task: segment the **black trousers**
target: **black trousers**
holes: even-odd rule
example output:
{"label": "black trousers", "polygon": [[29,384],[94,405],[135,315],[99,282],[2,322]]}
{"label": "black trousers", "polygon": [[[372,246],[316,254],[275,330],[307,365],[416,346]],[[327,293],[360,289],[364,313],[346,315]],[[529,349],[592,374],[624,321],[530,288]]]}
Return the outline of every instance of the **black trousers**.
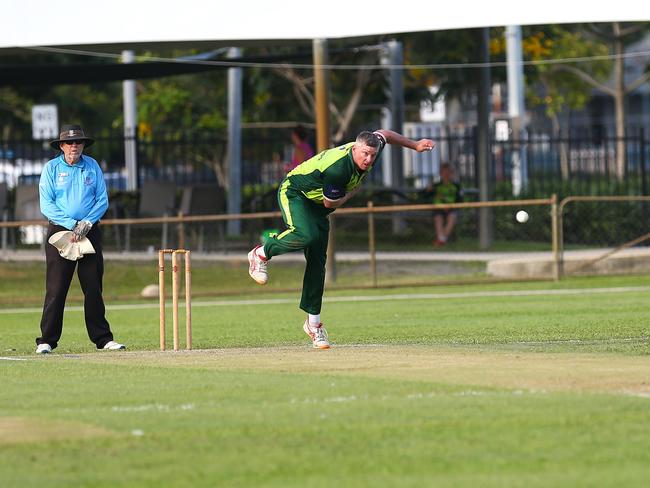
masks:
{"label": "black trousers", "polygon": [[[76,267],[80,283],[84,296],[84,309],[85,323],[90,340],[100,349],[108,342],[114,339],[109,324],[105,317],[105,307],[102,295],[103,263],[101,228],[96,223],[87,235],[95,250],[96,254],[88,254],[77,261],[70,261],[60,256],[58,250],[52,245],[46,242],[46,291],[42,317],[40,326],[42,336],[36,339],[36,344],[47,343],[53,348],[57,346],[62,333],[65,302]],[[47,234],[47,239],[56,232],[67,230],[63,227],[50,223]]]}

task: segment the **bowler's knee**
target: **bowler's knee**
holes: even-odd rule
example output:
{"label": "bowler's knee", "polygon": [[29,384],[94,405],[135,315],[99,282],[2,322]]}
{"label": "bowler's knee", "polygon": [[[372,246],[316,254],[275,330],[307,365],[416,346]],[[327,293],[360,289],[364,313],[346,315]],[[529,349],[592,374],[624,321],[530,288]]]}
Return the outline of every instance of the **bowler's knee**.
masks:
{"label": "bowler's knee", "polygon": [[310,248],[320,244],[320,240],[318,235],[316,234],[307,234],[304,238],[304,245],[306,248]]}

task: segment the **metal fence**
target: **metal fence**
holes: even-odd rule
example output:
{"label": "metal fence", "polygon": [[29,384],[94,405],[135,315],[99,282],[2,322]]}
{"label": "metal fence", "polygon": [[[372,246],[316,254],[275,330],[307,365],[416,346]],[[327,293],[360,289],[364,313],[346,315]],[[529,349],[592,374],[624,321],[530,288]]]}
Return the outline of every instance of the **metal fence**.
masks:
{"label": "metal fence", "polygon": [[[650,156],[650,145],[643,130],[639,130],[621,140],[614,137],[576,137],[560,138],[541,133],[529,133],[523,141],[491,141],[490,148],[495,198],[513,198],[512,182],[515,157],[522,154],[527,164],[528,181],[520,196],[536,196],[554,193],[561,195],[609,195],[613,194],[648,195],[647,161]],[[217,182],[226,187],[227,141],[223,133],[178,133],[153,134],[136,138],[140,184],[146,181],[173,181],[179,184]],[[475,129],[459,132],[440,130],[420,131],[419,136],[432,138],[437,141],[437,150],[429,154],[404,153],[405,190],[425,188],[437,176],[440,162],[450,162],[455,166],[458,179],[467,188],[478,188]],[[242,132],[242,174],[245,196],[259,195],[278,183],[284,175],[284,164],[290,157],[291,144],[288,129],[249,129]],[[10,187],[37,182],[44,163],[56,154],[45,142],[29,140],[0,141],[0,182],[7,182]],[[102,164],[109,189],[125,190],[124,138],[120,136],[97,137],[94,146],[87,151]],[[624,174],[618,172],[616,148],[620,140],[626,150]],[[377,187],[382,185],[382,164],[374,170],[371,180]]]}
{"label": "metal fence", "polygon": [[[525,161],[528,177],[519,196],[535,197],[556,193],[561,196],[574,195],[648,195],[648,161],[650,157],[649,142],[643,130],[637,130],[635,134],[624,138],[608,137],[572,137],[562,138],[540,133],[530,133],[522,140],[490,141],[491,170],[495,197],[500,198],[513,198],[515,193],[513,186],[517,158]],[[444,131],[417,134],[437,141],[437,150],[430,154],[416,154],[409,151],[404,152],[406,181],[414,188],[422,188],[438,175],[440,162],[448,162],[454,165],[458,179],[467,188],[478,188],[477,151],[475,130],[449,135]],[[625,148],[625,166],[621,175],[618,169],[616,148],[620,140]]]}
{"label": "metal fence", "polygon": [[[331,244],[328,254],[328,278],[341,286],[400,286],[404,285],[554,279],[576,274],[617,274],[650,272],[650,234],[647,226],[650,215],[650,197],[578,197],[566,197],[561,202],[556,198],[466,203],[438,206],[430,204],[410,205],[375,205],[370,201],[364,206],[339,209],[331,215]],[[155,260],[157,248],[191,248],[197,260],[222,261],[228,266],[240,266],[245,277],[246,253],[269,234],[284,228],[279,211],[232,215],[200,215],[137,219],[109,219],[102,221],[106,259]],[[13,259],[27,256],[36,259],[43,257],[45,223],[41,220],[0,223],[2,242],[0,258]],[[433,213],[440,210],[454,210],[458,215],[458,223],[445,247],[437,247]],[[479,211],[486,208],[490,210],[493,240],[486,249],[481,246],[478,229]],[[292,253],[274,260],[273,268],[305,265],[302,253]],[[225,231],[228,220],[241,220],[243,233],[230,238]],[[530,217],[526,223],[516,222],[515,212],[526,209]]]}

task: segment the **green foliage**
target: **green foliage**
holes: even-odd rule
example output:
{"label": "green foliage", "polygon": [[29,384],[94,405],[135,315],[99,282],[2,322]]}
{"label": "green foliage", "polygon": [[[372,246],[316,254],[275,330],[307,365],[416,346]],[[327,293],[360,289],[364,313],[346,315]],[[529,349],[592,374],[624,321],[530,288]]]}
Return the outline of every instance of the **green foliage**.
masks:
{"label": "green foliage", "polygon": [[[452,64],[475,63],[484,62],[481,58],[482,38],[480,29],[461,29],[459,30],[423,32],[419,33],[405,34],[399,37],[404,43],[405,53],[405,61],[409,64]],[[457,67],[439,69],[410,69],[405,84],[407,91],[421,97],[428,95],[423,89],[435,84],[440,87],[439,95],[445,94],[450,97],[463,97],[468,89],[474,89],[478,80],[477,69],[465,69]],[[492,73],[497,80],[500,73]]]}
{"label": "green foliage", "polygon": [[[226,102],[226,70],[219,70],[200,74],[173,76],[151,80],[143,80],[138,83],[138,117],[140,134],[145,137],[152,133],[185,134],[197,131],[222,130],[227,125]],[[189,53],[183,52],[174,52],[170,56],[179,56],[197,53],[193,51]]]}
{"label": "green foliage", "polygon": [[0,87],[0,127],[2,127],[0,134],[3,138],[9,139],[18,136],[28,134],[27,130],[31,123],[31,113],[30,108],[34,103],[32,99],[28,95],[13,87]]}
{"label": "green foliage", "polygon": [[[227,123],[227,69],[217,69],[199,74],[170,76],[152,80],[141,80],[137,82],[140,137],[149,137],[157,133],[193,134],[197,131],[222,131]],[[242,68],[244,88],[242,122],[268,123],[300,121],[314,122],[313,94],[314,82],[312,68],[295,65],[312,63],[310,42],[301,42],[289,45],[249,46],[242,50],[245,57],[262,57],[262,62],[287,63],[286,67],[263,65]],[[95,85],[35,86],[0,88],[0,136],[30,135],[30,106],[35,103],[56,103],[59,107],[61,122],[80,122],[95,136],[118,132],[123,125],[121,83],[115,82]],[[377,127],[381,108],[386,104],[387,74],[385,70],[332,69],[329,73],[333,128],[335,132],[353,95],[360,85],[360,98],[346,129],[348,134],[359,128]],[[525,60],[542,61],[609,54],[609,45],[596,35],[604,26],[575,25],[531,26],[523,28]],[[479,28],[403,34],[389,37],[402,41],[404,48],[404,62],[408,65],[479,63],[483,40]],[[445,95],[458,98],[468,106],[473,106],[478,68],[444,67],[406,69],[404,78],[406,119],[417,120],[420,100]],[[587,82],[570,73],[556,70],[556,64],[538,64],[526,67],[528,104],[545,106],[548,117],[558,117],[565,108],[581,108],[588,102],[591,90]],[[388,36],[376,36],[359,46],[348,40],[332,40],[329,44],[329,63],[335,66],[379,64],[379,43],[388,40]],[[27,54],[19,56],[4,56],[3,63],[93,64],[115,62],[110,59],[54,54]],[[612,64],[608,59],[570,64],[600,81],[608,78]],[[490,61],[503,61],[505,50],[502,28],[491,28],[490,33]],[[171,58],[197,54],[197,49],[138,53]],[[628,44],[647,32],[647,24],[639,23],[640,29],[624,38]],[[506,80],[505,68],[496,67],[491,70],[492,82]],[[432,84],[441,87],[437,94],[428,93]],[[205,157],[212,165],[218,157]]]}
{"label": "green foliage", "polygon": [[[600,41],[585,35],[583,31],[572,29],[562,26],[551,26],[542,31],[531,28],[530,38],[537,39],[545,45],[544,51],[528,50],[528,59],[535,61],[543,61],[555,59],[596,58],[592,61],[571,63],[570,65],[577,67],[596,80],[606,81],[612,70],[612,60],[602,58],[610,53],[607,45]],[[558,65],[550,63],[531,66],[527,69],[527,74],[530,78],[527,91],[528,101],[534,105],[544,105],[548,116],[554,118],[568,108],[575,109],[580,109],[584,107],[591,97],[592,85],[571,73],[557,69]],[[539,83],[535,84],[536,79]]]}

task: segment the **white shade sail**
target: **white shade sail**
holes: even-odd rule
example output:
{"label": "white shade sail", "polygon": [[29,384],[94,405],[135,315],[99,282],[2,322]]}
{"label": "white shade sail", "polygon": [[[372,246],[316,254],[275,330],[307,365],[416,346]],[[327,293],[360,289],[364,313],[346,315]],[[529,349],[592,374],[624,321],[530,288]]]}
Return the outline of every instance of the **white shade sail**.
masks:
{"label": "white shade sail", "polygon": [[0,33],[0,48],[39,46],[74,46],[213,41],[239,41],[362,37],[369,35],[507,25],[539,25],[564,23],[650,20],[650,4],[637,1],[598,2],[551,0],[533,6],[530,2],[504,2],[484,0],[458,0],[454,2],[427,1],[369,2],[333,0],[326,2],[288,0],[271,2],[258,0],[228,1],[186,0],[179,2],[166,2],[147,0],[124,0],[73,2],[45,0],[7,0],[0,7],[2,26]]}

